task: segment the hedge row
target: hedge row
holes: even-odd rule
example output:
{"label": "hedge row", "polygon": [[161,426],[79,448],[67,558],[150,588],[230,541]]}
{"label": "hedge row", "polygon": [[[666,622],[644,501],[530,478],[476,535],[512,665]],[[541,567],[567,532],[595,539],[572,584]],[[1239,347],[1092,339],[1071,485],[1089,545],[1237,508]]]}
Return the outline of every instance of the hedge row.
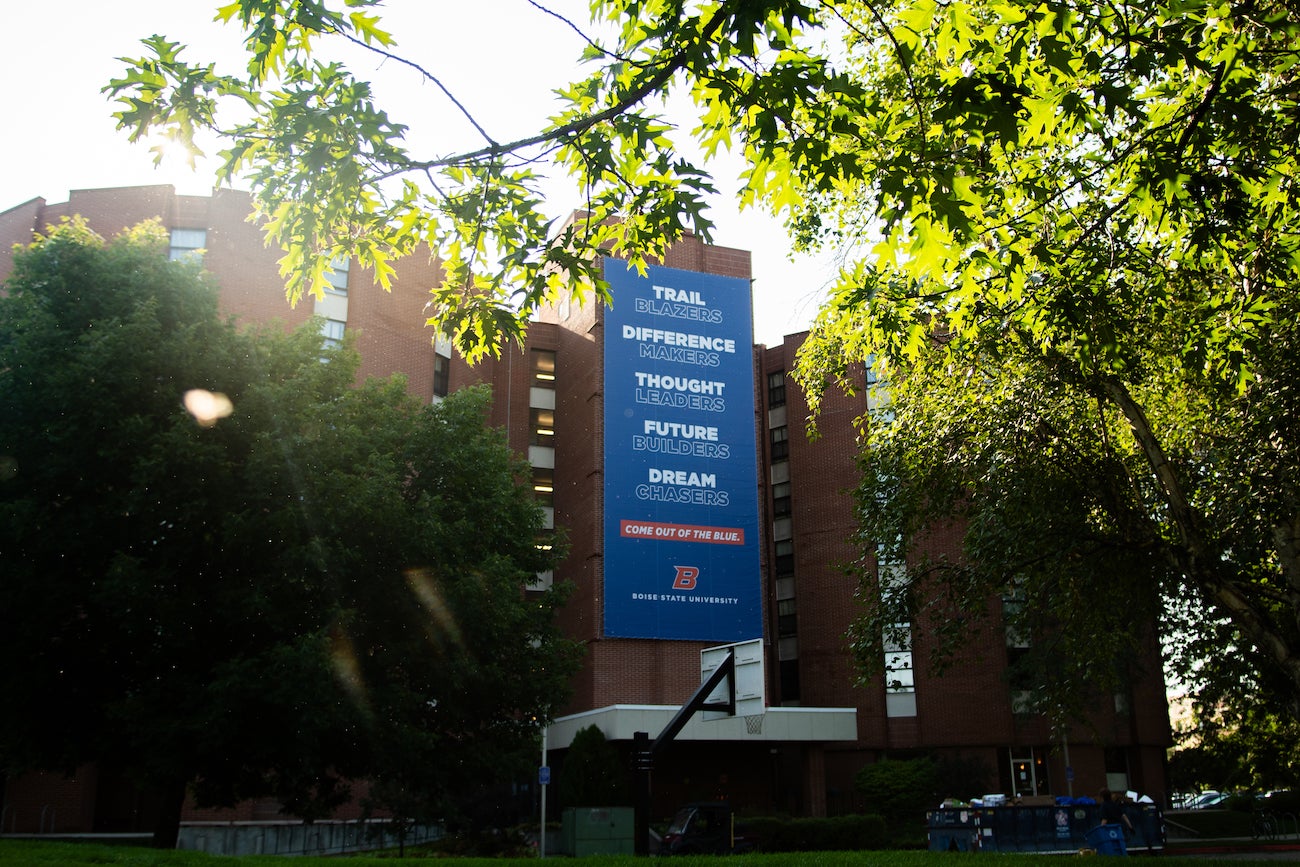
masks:
{"label": "hedge row", "polygon": [[889,841],[885,820],[879,815],[847,815],[828,818],[756,818],[737,821],[737,833],[747,841],[752,841],[761,851],[772,852],[877,850],[887,848]]}

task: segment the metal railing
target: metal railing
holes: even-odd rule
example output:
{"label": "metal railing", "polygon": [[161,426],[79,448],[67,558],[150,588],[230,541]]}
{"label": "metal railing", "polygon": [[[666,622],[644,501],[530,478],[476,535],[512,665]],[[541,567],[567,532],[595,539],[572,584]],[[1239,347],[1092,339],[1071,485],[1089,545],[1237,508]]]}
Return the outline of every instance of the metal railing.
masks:
{"label": "metal railing", "polygon": [[188,822],[181,825],[177,848],[219,855],[331,855],[420,844],[441,839],[444,833],[441,825],[409,825],[401,835],[387,820],[331,822]]}

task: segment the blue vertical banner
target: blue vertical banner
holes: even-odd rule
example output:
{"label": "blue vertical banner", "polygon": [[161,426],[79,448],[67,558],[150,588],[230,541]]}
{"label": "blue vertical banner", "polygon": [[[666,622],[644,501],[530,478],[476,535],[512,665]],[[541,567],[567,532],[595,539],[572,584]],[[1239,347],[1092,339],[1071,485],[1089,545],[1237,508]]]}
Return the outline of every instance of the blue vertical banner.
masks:
{"label": "blue vertical banner", "polygon": [[604,632],[606,636],[732,642],[762,637],[759,517],[753,368],[751,295],[749,280],[653,266],[642,276],[617,259],[606,259],[605,272],[614,302],[604,321]]}

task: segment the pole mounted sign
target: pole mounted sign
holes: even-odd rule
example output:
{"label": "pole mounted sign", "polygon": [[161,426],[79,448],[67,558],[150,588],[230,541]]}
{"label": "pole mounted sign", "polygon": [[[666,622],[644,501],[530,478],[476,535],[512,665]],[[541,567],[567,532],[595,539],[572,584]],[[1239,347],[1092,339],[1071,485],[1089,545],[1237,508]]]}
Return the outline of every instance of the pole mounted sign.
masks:
{"label": "pole mounted sign", "polygon": [[750,287],[748,280],[652,266],[642,276],[617,259],[604,263],[614,305],[606,312],[604,342],[604,511],[605,632],[606,636],[713,641],[738,641],[762,636],[759,561],[758,501]]}

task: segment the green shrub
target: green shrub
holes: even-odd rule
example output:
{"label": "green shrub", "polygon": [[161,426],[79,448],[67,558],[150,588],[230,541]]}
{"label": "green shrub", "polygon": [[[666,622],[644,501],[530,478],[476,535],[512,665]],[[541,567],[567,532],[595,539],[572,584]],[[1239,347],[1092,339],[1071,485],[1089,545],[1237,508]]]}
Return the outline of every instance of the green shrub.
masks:
{"label": "green shrub", "polygon": [[632,803],[627,788],[627,770],[617,751],[597,726],[589,725],[576,732],[560,770],[557,781],[557,793],[560,807],[595,807],[624,806]]}
{"label": "green shrub", "polygon": [[881,850],[888,842],[885,820],[877,815],[847,815],[830,818],[784,818],[766,817],[746,819],[738,823],[737,832],[747,840],[755,842],[759,849],[769,852]]}
{"label": "green shrub", "polygon": [[906,760],[883,759],[860,770],[855,780],[856,786],[863,795],[867,810],[884,817],[891,826],[906,822],[921,822],[927,812],[936,802],[935,793],[938,787],[938,767],[930,757]]}
{"label": "green shrub", "polygon": [[1235,793],[1227,797],[1219,806],[1220,808],[1244,812],[1250,812],[1255,809],[1258,801],[1255,795],[1247,793]]}
{"label": "green shrub", "polygon": [[1282,813],[1290,813],[1300,816],[1300,790],[1274,791],[1262,799],[1261,806],[1267,809]]}

